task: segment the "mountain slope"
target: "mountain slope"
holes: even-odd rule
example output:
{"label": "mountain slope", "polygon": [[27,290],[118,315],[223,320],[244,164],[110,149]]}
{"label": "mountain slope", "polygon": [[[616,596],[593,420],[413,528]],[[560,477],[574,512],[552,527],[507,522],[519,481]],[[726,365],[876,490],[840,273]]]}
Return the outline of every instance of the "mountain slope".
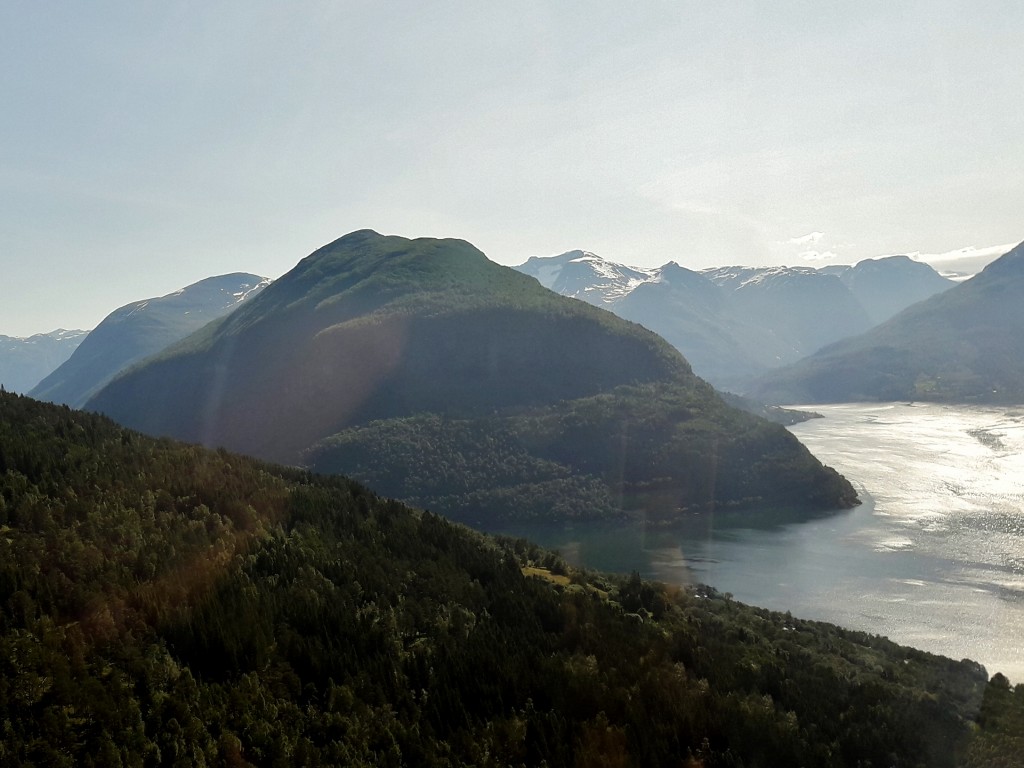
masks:
{"label": "mountain slope", "polygon": [[[546,483],[532,507],[549,515],[582,487],[592,490],[582,515],[656,505],[655,516],[671,517],[686,509],[783,504],[821,512],[854,504],[853,489],[833,471],[822,468],[786,430],[728,408],[675,350],[649,331],[582,302],[571,301],[541,287],[536,280],[493,263],[465,241],[389,237],[361,230],[321,248],[235,313],[113,381],[87,405],[143,431],[202,442],[290,463],[309,461],[321,468],[382,482],[379,491],[451,513],[465,506],[479,522],[528,512],[508,507],[518,491]],[[438,440],[456,460],[425,497],[415,478]],[[512,464],[513,477],[492,477],[510,450],[522,460]],[[504,438],[488,441],[488,431],[498,424]],[[402,437],[398,442],[379,439],[383,433]]]}
{"label": "mountain slope", "polygon": [[769,330],[772,341],[765,341],[769,345],[765,350],[773,367],[798,359],[831,342],[867,330],[871,324],[866,312],[838,278],[812,268],[798,267],[721,267],[701,272],[711,281],[728,291],[733,312],[749,326]]}
{"label": "mountain slope", "polygon": [[743,355],[734,339],[725,327],[724,314],[727,310],[727,300],[724,292],[701,275],[671,262],[657,271],[656,279],[638,285],[610,308],[623,318],[639,323],[656,332],[680,350],[695,369],[710,379],[720,357],[735,360],[738,367],[744,364]]}
{"label": "mountain slope", "polygon": [[882,258],[863,260],[836,273],[867,312],[873,324],[880,324],[911,305],[951,288],[956,283],[942,276],[927,264],[914,261],[904,254]]}
{"label": "mountain slope", "polygon": [[31,390],[32,397],[79,407],[122,370],[180,340],[210,322],[235,309],[240,303],[253,297],[267,285],[269,281],[252,274],[236,273],[205,279],[166,296],[131,303],[111,312],[67,360]]}
{"label": "mountain slope", "polygon": [[349,480],[313,476],[226,453],[143,437],[97,416],[0,393],[0,760],[5,765],[372,765],[472,766],[531,765],[918,765],[953,768],[969,756],[991,766],[1013,755],[1018,740],[1006,738],[1022,708],[1000,674],[989,683],[980,665],[937,657],[876,637],[742,605],[706,587],[691,590],[571,570],[559,558],[524,541],[494,540],[379,497]]}
{"label": "mountain slope", "polygon": [[697,373],[718,386],[729,388],[775,365],[779,342],[770,328],[749,323],[735,309],[730,291],[715,284],[707,276],[671,262],[658,270],[655,279],[639,285],[608,308],[622,317],[639,323],[661,335],[683,354]]}
{"label": "mountain slope", "polygon": [[28,392],[50,373],[67,360],[87,336],[88,331],[59,329],[50,333],[33,335],[27,338],[0,336],[0,383],[7,391],[21,393]]}
{"label": "mountain slope", "polygon": [[751,395],[774,402],[825,402],[829,401],[926,399],[965,402],[1024,403],[1024,244],[998,259],[973,278],[913,306],[865,334],[836,343],[791,366],[765,375],[748,390]]}

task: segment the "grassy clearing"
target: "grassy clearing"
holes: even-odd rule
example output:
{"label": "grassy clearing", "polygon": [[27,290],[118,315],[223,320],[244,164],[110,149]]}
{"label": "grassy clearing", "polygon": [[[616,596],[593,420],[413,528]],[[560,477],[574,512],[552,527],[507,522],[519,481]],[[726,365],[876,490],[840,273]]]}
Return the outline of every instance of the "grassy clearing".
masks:
{"label": "grassy clearing", "polygon": [[549,569],[533,566],[523,566],[522,571],[525,576],[536,576],[556,584],[563,586],[568,586],[571,582],[568,576],[553,573]]}

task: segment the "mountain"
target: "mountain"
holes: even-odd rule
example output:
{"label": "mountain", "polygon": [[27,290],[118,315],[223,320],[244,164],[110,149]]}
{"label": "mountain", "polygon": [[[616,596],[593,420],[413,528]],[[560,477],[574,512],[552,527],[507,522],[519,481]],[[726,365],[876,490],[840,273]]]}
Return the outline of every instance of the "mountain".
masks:
{"label": "mountain", "polygon": [[769,345],[764,351],[774,367],[800,358],[831,342],[866,330],[872,324],[866,312],[838,277],[807,267],[744,267],[734,266],[704,270],[702,274],[729,293],[733,312],[748,325],[767,330],[768,339],[761,342]]}
{"label": "mountain", "polygon": [[38,334],[24,338],[18,337],[0,336],[0,385],[10,392],[22,393],[27,392],[39,383],[42,379],[67,360],[88,334],[88,331],[59,329],[50,333]]}
{"label": "mountain", "polygon": [[990,264],[978,275],[905,310],[863,335],[840,341],[791,366],[764,375],[749,389],[749,395],[771,402],[801,403],[867,400],[924,400],[1013,403],[1024,403],[1024,243]]}
{"label": "mountain", "polygon": [[629,267],[606,260],[588,251],[575,250],[552,257],[532,257],[514,269],[536,278],[542,285],[562,295],[583,300],[598,306],[606,306],[627,295],[639,285],[652,279],[656,271]]}
{"label": "mountain", "polygon": [[240,309],[112,381],[86,405],[138,429],[356,477],[391,496],[482,525],[511,518],[580,518],[640,511],[662,519],[714,507],[790,506],[814,514],[855,504],[854,490],[835,472],[822,466],[783,428],[728,407],[671,346],[651,332],[603,310],[546,290],[534,279],[493,263],[466,241],[388,237],[360,230],[322,247]]}
{"label": "mountain", "polygon": [[909,306],[951,288],[955,283],[941,275],[928,264],[915,261],[904,254],[874,259],[866,259],[852,266],[825,268],[833,270],[867,312],[873,324],[880,324]]}
{"label": "mountain", "polygon": [[234,273],[202,280],[165,296],[131,303],[116,310],[106,317],[65,362],[31,389],[31,395],[39,399],[79,407],[122,370],[180,340],[212,321],[232,311],[245,301],[253,297],[269,284],[269,280],[251,274]]}
{"label": "mountain", "polygon": [[219,451],[144,437],[97,416],[0,392],[0,758],[5,765],[505,766],[695,766],[1012,765],[1019,756],[1024,690],[972,663],[938,657],[870,635],[743,605],[707,587],[682,588],[571,569],[562,559],[522,540],[490,538],[379,496],[347,479],[316,476]]}

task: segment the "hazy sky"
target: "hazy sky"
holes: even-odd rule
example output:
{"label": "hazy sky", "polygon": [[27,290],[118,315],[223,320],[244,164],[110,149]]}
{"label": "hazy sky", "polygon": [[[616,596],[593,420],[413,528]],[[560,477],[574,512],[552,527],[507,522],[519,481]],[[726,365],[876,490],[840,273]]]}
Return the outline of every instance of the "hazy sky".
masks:
{"label": "hazy sky", "polygon": [[890,252],[937,254],[1024,240],[1024,56],[1024,2],[568,2],[430,2],[50,2],[1,0],[0,16],[0,334],[22,335],[64,327],[91,327],[118,305],[170,291],[210,275],[243,270],[277,278],[313,249],[353,229],[468,239],[501,264],[582,247],[626,264],[657,265],[672,259],[692,268],[729,263],[847,263]]}

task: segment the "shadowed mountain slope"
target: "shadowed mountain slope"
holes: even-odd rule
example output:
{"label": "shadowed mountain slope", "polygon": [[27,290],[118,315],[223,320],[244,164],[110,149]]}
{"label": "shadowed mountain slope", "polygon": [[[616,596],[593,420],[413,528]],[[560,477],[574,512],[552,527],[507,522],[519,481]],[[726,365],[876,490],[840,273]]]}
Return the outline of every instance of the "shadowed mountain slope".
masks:
{"label": "shadowed mountain slope", "polygon": [[257,294],[268,284],[269,280],[251,274],[236,273],[205,279],[168,295],[131,303],[112,312],[89,335],[67,360],[31,390],[32,397],[79,407],[122,370],[180,340],[212,321],[230,312]]}
{"label": "shadowed mountain slope", "polygon": [[728,294],[703,275],[670,262],[659,270],[657,279],[639,285],[609,308],[621,317],[638,323],[658,333],[681,352],[697,372],[714,382],[733,382],[770,367],[766,361],[761,361],[755,338],[761,334],[732,315]]}
{"label": "shadowed mountain slope", "polygon": [[773,367],[798,359],[835,340],[866,330],[871,324],[868,315],[841,280],[812,268],[802,267],[722,267],[701,272],[710,280],[728,292],[732,314],[749,326],[763,330],[767,339],[762,341],[764,351],[770,358],[769,366]]}

